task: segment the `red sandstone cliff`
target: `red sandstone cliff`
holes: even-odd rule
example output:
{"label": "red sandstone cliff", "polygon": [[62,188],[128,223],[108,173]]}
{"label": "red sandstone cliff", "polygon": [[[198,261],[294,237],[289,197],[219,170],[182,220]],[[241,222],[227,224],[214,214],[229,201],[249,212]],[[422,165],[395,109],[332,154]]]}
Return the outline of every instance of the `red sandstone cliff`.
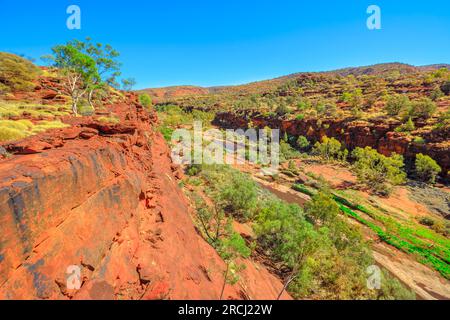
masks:
{"label": "red sandstone cliff", "polygon": [[[171,164],[168,148],[160,134],[155,131],[156,115],[145,110],[136,102],[136,96],[129,94],[128,101],[107,107],[121,117],[120,124],[102,124],[88,117],[76,118],[67,117],[64,121],[73,124],[70,128],[53,130],[21,141],[3,145],[13,156],[0,161],[0,299],[217,299],[220,295],[225,265],[214,250],[197,233],[191,220],[188,202],[178,185],[176,167]],[[247,266],[240,283],[232,287],[227,285],[226,298],[274,299],[282,286],[279,280],[256,262],[246,261]],[[82,286],[79,291],[66,289],[67,268],[71,265],[81,266]]]}

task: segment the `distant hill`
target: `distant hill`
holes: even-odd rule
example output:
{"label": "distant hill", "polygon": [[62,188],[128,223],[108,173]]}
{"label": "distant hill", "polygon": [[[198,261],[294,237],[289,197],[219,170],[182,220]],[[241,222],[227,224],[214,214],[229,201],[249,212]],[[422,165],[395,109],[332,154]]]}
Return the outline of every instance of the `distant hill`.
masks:
{"label": "distant hill", "polygon": [[437,70],[441,68],[445,68],[450,69],[450,64],[437,64],[421,66],[416,66],[395,62],[393,63],[386,63],[367,66],[355,67],[351,67],[329,71],[315,72],[303,72],[290,74],[272,79],[259,81],[241,85],[229,86],[202,87],[196,86],[177,86],[158,88],[151,88],[142,90],[139,92],[146,92],[154,98],[159,101],[182,97],[202,95],[213,93],[260,93],[271,90],[291,80],[308,74],[315,75],[329,75],[346,77],[350,75],[357,76],[369,76],[386,75],[395,73],[400,74],[415,74]]}
{"label": "distant hill", "polygon": [[171,87],[151,88],[147,89],[139,90],[140,93],[146,93],[150,95],[156,102],[176,98],[189,96],[196,95],[204,95],[210,93],[208,89],[206,88],[195,86],[169,86]]}

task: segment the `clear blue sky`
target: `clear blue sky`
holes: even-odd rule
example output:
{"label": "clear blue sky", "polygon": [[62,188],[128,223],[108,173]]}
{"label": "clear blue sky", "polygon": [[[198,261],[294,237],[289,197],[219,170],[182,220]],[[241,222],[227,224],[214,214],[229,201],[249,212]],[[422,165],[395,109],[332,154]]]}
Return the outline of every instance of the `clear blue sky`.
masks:
{"label": "clear blue sky", "polygon": [[[320,0],[268,1],[222,0],[218,1],[142,0],[66,0],[42,1],[0,0],[0,51],[20,53],[36,58],[49,53],[52,46],[75,38],[81,39],[90,36],[96,41],[109,43],[121,52],[124,75],[136,78],[139,88],[186,84],[208,86],[243,83],[266,79],[301,71],[317,71],[395,61],[419,65],[437,63],[450,63],[450,0],[354,0],[342,1]],[[381,7],[382,13],[382,30],[369,31],[366,27],[366,8],[373,3]],[[66,8],[71,4],[79,5],[82,11],[82,30],[73,31],[66,29]]]}

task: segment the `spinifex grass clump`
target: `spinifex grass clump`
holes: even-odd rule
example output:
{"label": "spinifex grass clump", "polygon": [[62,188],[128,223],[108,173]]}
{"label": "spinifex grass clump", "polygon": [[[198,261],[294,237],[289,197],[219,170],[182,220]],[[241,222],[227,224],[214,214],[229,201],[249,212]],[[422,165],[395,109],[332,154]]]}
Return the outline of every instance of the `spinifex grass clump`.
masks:
{"label": "spinifex grass clump", "polygon": [[21,117],[25,116],[29,117],[33,119],[52,119],[63,116],[70,115],[69,107],[64,105],[45,105],[24,103],[10,102],[6,102],[0,101],[0,119],[8,119],[11,117]]}
{"label": "spinifex grass clump", "polygon": [[19,140],[31,135],[32,135],[46,131],[50,129],[54,129],[67,127],[68,125],[58,120],[54,121],[49,121],[45,120],[34,123],[32,121],[25,119],[19,120],[0,120],[0,141],[8,141]]}

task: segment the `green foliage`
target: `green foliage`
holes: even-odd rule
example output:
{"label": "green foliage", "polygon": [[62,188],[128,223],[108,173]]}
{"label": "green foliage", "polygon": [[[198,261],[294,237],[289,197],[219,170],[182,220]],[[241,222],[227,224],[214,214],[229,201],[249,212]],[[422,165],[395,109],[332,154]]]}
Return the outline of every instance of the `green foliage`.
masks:
{"label": "green foliage", "polygon": [[220,194],[219,198],[226,203],[225,209],[233,214],[234,217],[246,220],[251,219],[254,215],[254,211],[257,204],[257,189],[254,182],[246,178],[243,174],[235,172],[227,185],[220,186]]}
{"label": "green foliage", "polygon": [[[370,299],[378,297],[366,288],[366,277],[365,270],[368,265],[373,264],[367,248],[364,244],[358,231],[338,216],[338,208],[329,194],[311,192],[313,199],[311,204],[307,205],[306,214],[297,204],[289,204],[263,191],[256,185],[256,193],[252,195],[256,200],[251,221],[257,237],[257,250],[280,265],[280,269],[285,270],[285,284],[290,294],[297,298],[359,299],[364,298]],[[203,179],[207,194],[214,200],[215,205],[207,210],[198,210],[198,214],[205,223],[210,238],[217,238],[221,241],[210,241],[224,258],[227,265],[224,284],[236,282],[240,268],[234,258],[248,256],[249,252],[243,239],[238,239],[230,229],[231,224],[224,211],[214,209],[229,208],[233,202],[233,197],[223,199],[220,195],[224,186],[231,186],[236,174],[242,175],[242,179],[252,182],[250,178],[227,166],[202,165],[196,176]],[[392,290],[393,297],[401,293],[396,290]],[[217,231],[217,225],[221,225],[219,233]],[[195,207],[205,208],[203,204]],[[233,243],[229,251],[230,242]],[[226,248],[222,247],[225,242]]]}
{"label": "green foliage", "polygon": [[201,165],[201,175],[207,182],[209,186],[208,193],[220,207],[223,210],[235,218],[243,221],[247,221],[253,218],[256,212],[258,202],[257,193],[258,189],[256,184],[244,174],[227,166],[215,165]]}
{"label": "green foliage", "polygon": [[388,115],[392,116],[396,116],[403,112],[408,112],[411,106],[411,103],[407,95],[397,94],[388,97],[385,107],[385,109]]}
{"label": "green foliage", "polygon": [[283,251],[281,247],[285,239],[284,234],[292,234],[304,221],[304,215],[302,210],[298,205],[292,204],[287,204],[279,200],[272,198],[268,198],[265,202],[261,209],[257,218],[257,223],[255,226],[255,230],[258,236],[258,241],[263,248],[268,251],[269,255],[273,255],[278,259],[282,259]]}
{"label": "green foliage", "polygon": [[407,121],[402,125],[396,128],[395,131],[398,132],[411,132],[415,130],[415,126],[414,122],[413,122],[411,117],[409,117]]}
{"label": "green foliage", "polygon": [[386,271],[382,270],[381,279],[381,286],[380,290],[376,290],[376,294],[375,299],[378,300],[415,300],[416,296],[414,292],[403,286],[401,282],[395,278],[391,277]]}
{"label": "green foliage", "polygon": [[357,148],[353,151],[352,155],[356,160],[354,164],[354,169],[359,181],[367,185],[376,192],[380,194],[386,195],[390,193],[392,186],[404,183],[406,178],[406,174],[403,170],[404,164],[402,156],[394,153],[391,157],[386,157],[370,147],[363,148]]}
{"label": "green foliage", "polygon": [[41,70],[31,62],[23,58],[13,54],[0,52],[0,94],[7,93],[13,91],[26,91],[31,90],[34,86],[33,81],[41,74]]}
{"label": "green foliage", "polygon": [[218,250],[220,255],[227,265],[224,274],[224,281],[220,297],[220,300],[222,300],[225,287],[227,283],[234,285],[240,279],[238,274],[246,265],[240,265],[236,263],[236,259],[241,258],[247,258],[251,255],[251,250],[247,246],[244,239],[236,232],[232,232],[229,236],[221,240],[221,244]]}
{"label": "green foliage", "polygon": [[151,98],[148,94],[144,93],[139,95],[139,101],[145,108],[149,108],[150,107],[152,103],[152,99]]}
{"label": "green foliage", "polygon": [[276,116],[282,117],[289,113],[289,109],[285,103],[281,102],[276,109],[275,112],[278,115]]}
{"label": "green foliage", "polygon": [[280,156],[280,161],[284,161],[296,158],[300,155],[298,151],[293,148],[292,147],[289,143],[283,140],[280,140],[280,146],[279,150]]}
{"label": "green foliage", "polygon": [[416,118],[425,118],[425,119],[429,118],[433,116],[437,109],[437,106],[431,99],[424,97],[414,102],[413,101],[410,112],[410,116]]}
{"label": "green foliage", "polygon": [[173,131],[175,130],[168,126],[161,126],[159,129],[159,130],[163,136],[166,141],[167,142],[171,142]]}
{"label": "green foliage", "polygon": [[308,139],[304,136],[299,136],[297,139],[296,143],[298,148],[301,150],[306,150],[310,147],[310,143]]}
{"label": "green foliage", "polygon": [[96,60],[87,54],[83,53],[72,44],[68,43],[67,45],[58,45],[52,48],[53,55],[49,57],[49,60],[53,62],[53,67],[57,68],[67,79],[67,83],[65,83],[65,89],[72,99],[72,110],[75,115],[79,114],[77,107],[79,101],[94,84],[99,82],[101,78],[98,69]]}
{"label": "green foliage", "polygon": [[335,220],[340,212],[338,206],[335,201],[331,197],[331,196],[322,192],[320,192],[313,196],[312,195],[312,200],[306,204],[305,209],[307,216],[316,223],[321,223],[326,225]]}
{"label": "green foliage", "polygon": [[107,84],[117,88],[118,86],[116,78],[121,75],[120,69],[121,65],[117,60],[120,54],[109,44],[104,45],[100,43],[93,43],[89,37],[84,41],[74,40],[69,42],[68,44],[74,47],[82,53],[87,55],[95,61],[98,72],[98,75],[92,78],[87,85],[89,93],[88,96],[88,100],[91,107],[93,107],[93,96],[95,91],[101,89],[106,89]]}
{"label": "green foliage", "polygon": [[[354,218],[361,223],[367,226],[377,233],[381,240],[405,252],[419,256],[422,262],[430,265],[442,274],[446,279],[450,278],[450,268],[448,263],[450,256],[448,253],[441,253],[440,248],[434,248],[429,246],[429,243],[425,243],[417,238],[412,236],[414,234],[413,230],[399,226],[395,226],[397,232],[401,232],[400,236],[388,232],[376,224],[361,217],[359,214],[343,205],[339,205],[342,212]],[[409,241],[404,240],[405,236]]]}
{"label": "green foliage", "polygon": [[447,78],[449,75],[449,70],[447,68],[443,67],[433,72],[432,75],[435,78],[441,79],[442,78]]}
{"label": "green foliage", "polygon": [[443,97],[445,95],[440,88],[440,87],[436,86],[431,92],[430,95],[430,99],[434,101],[436,101]]}
{"label": "green foliage", "polygon": [[450,80],[442,84],[440,88],[442,92],[446,95],[450,95]]}
{"label": "green foliage", "polygon": [[448,111],[442,112],[440,113],[438,121],[436,125],[435,124],[435,128],[439,129],[448,127],[449,125],[450,127],[450,110],[446,110]]}
{"label": "green foliage", "polygon": [[186,174],[190,176],[194,176],[198,175],[201,171],[201,167],[200,165],[192,164],[186,168]]}
{"label": "green foliage", "polygon": [[307,110],[311,108],[311,102],[309,100],[305,99],[301,99],[297,104],[297,110],[302,111],[303,111]]}
{"label": "green foliage", "polygon": [[233,260],[239,257],[246,258],[250,256],[251,252],[250,248],[248,248],[246,244],[244,239],[237,233],[233,232],[230,236],[221,241],[221,245],[219,249],[219,252],[223,260],[227,262],[228,261]]}
{"label": "green foliage", "polygon": [[420,153],[416,155],[415,165],[416,171],[418,178],[425,182],[430,183],[434,183],[438,174],[443,170],[441,168],[434,159],[426,155]]}
{"label": "green foliage", "polygon": [[419,136],[418,136],[414,138],[413,142],[417,144],[425,144],[426,142],[424,138]]}
{"label": "green foliage", "polygon": [[342,145],[339,141],[334,138],[329,138],[326,136],[324,136],[321,143],[318,142],[317,141],[312,150],[313,154],[321,156],[324,160],[328,161],[333,160],[338,160],[345,161],[347,156],[348,152]]}

